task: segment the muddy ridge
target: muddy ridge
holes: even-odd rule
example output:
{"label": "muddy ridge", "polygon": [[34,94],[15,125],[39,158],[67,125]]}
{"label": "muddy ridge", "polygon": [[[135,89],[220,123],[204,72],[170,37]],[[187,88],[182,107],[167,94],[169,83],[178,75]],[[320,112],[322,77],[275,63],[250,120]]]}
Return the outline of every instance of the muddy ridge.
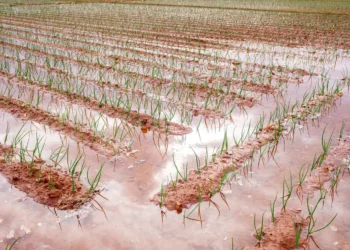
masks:
{"label": "muddy ridge", "polygon": [[[263,233],[263,237],[261,245],[253,247],[248,249],[261,250],[286,250],[295,249],[296,241],[296,234],[297,230],[302,230],[307,224],[307,220],[303,218],[300,214],[302,210],[289,209],[285,211],[281,211],[278,215],[275,216],[275,221],[268,224],[264,226]],[[306,239],[301,237],[299,243],[299,247],[302,247],[306,246]]]}
{"label": "muddy ridge", "polygon": [[82,128],[75,128],[72,122],[68,121],[63,123],[58,120],[57,116],[53,115],[48,112],[32,106],[28,105],[22,101],[8,98],[4,96],[0,96],[0,109],[1,109],[11,114],[17,118],[24,120],[34,121],[40,123],[40,124],[49,126],[53,130],[64,133],[73,139],[81,143],[95,151],[100,154],[108,157],[112,157],[118,153],[125,151],[126,149],[113,145],[113,142],[109,142],[105,141],[100,137],[98,135],[94,135],[93,132]]}
{"label": "muddy ridge", "polygon": [[[245,97],[240,95],[235,91],[228,92],[203,85],[195,84],[191,85],[184,83],[174,83],[171,88],[178,88],[187,89],[192,93],[189,93],[204,100],[209,96],[219,98],[226,103],[234,103],[241,107],[252,107],[259,101],[252,97]],[[141,97],[146,97],[155,100],[154,98],[149,96],[143,91],[136,89],[131,89],[125,88],[117,84],[113,84],[109,82],[100,82],[93,80],[86,79],[85,77],[69,75],[60,69],[52,68],[48,68],[44,66],[36,65],[22,60],[21,62],[31,65],[46,71],[50,74],[54,73],[61,76],[84,80],[87,84],[91,84],[100,88],[104,88],[104,90],[113,89],[121,93],[131,93]],[[201,115],[207,118],[224,118],[225,116],[218,110],[209,109],[195,103],[187,103],[183,105],[179,102],[171,102],[167,100],[161,100],[162,103],[166,103],[183,110],[191,112],[194,116]],[[88,98],[81,95],[71,93],[55,88],[49,88],[48,86],[23,77],[7,74],[6,72],[0,71],[0,75],[1,75],[11,80],[15,80],[17,83],[35,85],[48,91],[52,91],[64,97],[62,98],[68,97],[70,102],[72,103],[72,98],[68,95],[74,95],[79,98],[86,102]],[[236,81],[234,85],[242,84],[243,88],[250,91],[268,94],[276,93],[277,89],[269,85],[261,85],[248,82],[241,83]],[[168,126],[168,133],[172,135],[184,135],[179,133],[179,131],[175,131]],[[156,128],[147,127],[148,130],[152,129],[164,133],[165,129],[160,129],[159,125],[163,124],[163,122],[158,124]],[[4,56],[5,59],[18,63],[15,59],[10,57]],[[110,104],[102,103],[103,106],[111,106]],[[101,107],[95,105],[94,110],[101,108]],[[137,122],[131,124],[133,125],[140,126]],[[127,122],[131,123],[132,119]],[[185,126],[186,130],[189,128]],[[94,100],[91,97],[90,100]],[[143,116],[147,116],[145,113]]]}
{"label": "muddy ridge", "polygon": [[[225,58],[220,58],[219,60],[230,64],[237,65],[254,66],[255,69],[260,68],[269,69],[274,71],[281,72],[296,74],[300,74],[301,76],[312,75],[314,74],[301,69],[290,69],[286,67],[282,66],[275,66],[263,65],[255,63],[247,63],[235,60],[229,60]],[[27,34],[36,34],[37,36],[44,37],[48,39],[54,39],[55,37],[49,34],[45,34],[36,32],[38,26],[30,25],[27,23],[21,23],[21,26],[10,27],[6,27],[5,31],[12,31],[19,32],[17,31],[23,32]],[[100,46],[105,49],[122,49],[114,44],[116,42],[113,40],[106,39],[106,41],[110,41],[114,45],[89,41],[83,42],[86,44],[90,44],[93,46]],[[120,56],[104,56],[101,58],[108,59],[113,59],[124,62],[139,62],[141,59],[131,59],[130,57]],[[171,57],[168,55],[160,55],[152,54],[145,52],[141,51],[137,51],[138,54],[142,53],[143,55],[154,56],[157,58],[163,58]],[[101,56],[101,55],[91,50],[87,50],[80,47],[71,47],[79,51],[83,51],[87,53],[96,55]],[[60,40],[72,42],[77,43],[75,42],[81,43],[81,41],[70,37],[60,37]],[[60,29],[61,34],[70,34],[65,28],[64,30],[61,25],[54,27]],[[208,62],[207,67],[210,68],[215,68],[220,66]],[[25,27],[33,30],[19,30],[15,28],[20,27]],[[50,31],[52,30],[40,26],[40,30]],[[180,58],[175,59],[182,62],[188,62],[187,60]],[[136,53],[131,49],[123,48],[124,50]],[[156,63],[147,62],[147,64],[154,65],[160,65]],[[12,22],[7,22],[2,18],[2,22],[8,24]],[[276,72],[272,72],[272,76],[274,76]],[[94,36],[85,35],[91,38]],[[196,61],[191,61],[191,63],[196,63]],[[206,64],[197,64],[203,66]],[[17,22],[12,20],[11,20],[13,22]]]}
{"label": "muddy ridge", "polygon": [[[336,192],[338,184],[348,164],[350,167],[350,139],[341,139],[336,146],[331,147],[324,161],[320,166],[319,161],[321,155],[318,159],[315,168],[306,179],[302,190],[303,194],[313,196],[315,191],[322,189],[328,190],[333,200],[334,196],[334,192]],[[327,183],[330,183],[330,185],[326,186]]]}
{"label": "muddy ridge", "polygon": [[[104,70],[107,72],[111,70],[120,74],[126,74],[135,77],[142,77],[147,81],[153,82],[154,78],[148,75],[138,74],[135,75],[135,72],[126,72],[120,69],[121,62],[127,65],[139,66],[139,65],[151,67],[162,67],[162,69],[170,74],[176,74],[187,75],[195,78],[202,82],[212,81],[211,76],[202,76],[202,74],[197,74],[193,72],[189,72],[183,69],[175,68],[171,68],[171,67],[137,59],[125,58],[121,56],[115,56],[101,57],[104,59],[109,60],[113,60],[115,65],[113,66],[104,64],[100,64],[96,62],[88,62],[81,60],[76,60],[72,58],[68,58],[62,55],[53,55],[47,52],[43,52],[40,50],[34,49],[30,49],[17,45],[3,41],[4,45],[14,48],[15,47],[25,51],[31,51],[34,53],[44,56],[43,53],[47,56],[52,56],[64,60],[68,60],[73,62],[90,68]],[[262,75],[270,80],[275,79],[276,81],[285,83],[292,82],[301,83],[302,79],[292,76],[286,76],[278,75],[279,72],[283,72],[284,67],[278,66],[270,75],[264,74]],[[67,50],[67,46],[49,43],[27,38],[19,37],[13,35],[1,33],[1,35],[11,39],[19,40],[39,44],[49,48],[55,48],[66,51]],[[85,54],[84,51],[89,54],[100,58],[100,54],[94,51],[86,50],[82,48],[71,47],[69,49],[75,53]],[[261,73],[251,70],[243,70],[242,68],[238,68],[240,73],[246,73],[250,76],[262,76]],[[288,71],[294,74],[300,74],[303,76],[311,74],[303,70],[299,69],[300,70],[290,70]],[[222,76],[217,76],[217,82],[228,82],[232,79]],[[158,82],[163,83],[168,81],[157,78]],[[238,61],[233,61],[232,65],[240,65]],[[237,72],[237,68],[235,66],[232,70]],[[208,69],[214,66],[208,66]],[[16,31],[20,33],[24,31]]]}
{"label": "muddy ridge", "polygon": [[[208,166],[205,166],[200,169],[200,173],[196,170],[189,171],[187,177],[187,181],[180,178],[175,182],[169,183],[162,192],[156,194],[149,200],[157,205],[164,206],[169,210],[175,210],[180,214],[183,208],[188,208],[192,205],[198,203],[200,196],[200,201],[210,201],[212,196],[221,191],[223,184],[227,182],[226,177],[227,173],[237,170],[243,167],[246,161],[252,158],[254,154],[263,146],[271,142],[277,146],[279,139],[286,132],[291,133],[289,121],[294,120],[298,121],[305,120],[309,116],[314,107],[325,104],[324,109],[329,109],[335,101],[341,97],[341,94],[337,93],[333,95],[316,95],[298,109],[293,113],[287,113],[285,117],[278,121],[267,125],[252,138],[237,147],[233,147],[229,152],[224,152],[220,155],[217,155],[214,161],[209,162]],[[273,148],[271,153],[273,155]]]}
{"label": "muddy ridge", "polygon": [[[153,56],[157,58],[170,58],[175,55],[163,54],[155,54],[149,53],[145,51],[136,51],[131,48],[127,48],[115,45],[116,43],[120,43],[121,39],[117,39],[116,41],[114,37],[104,37],[105,41],[112,43],[110,44],[106,44],[88,41],[93,46],[101,46],[106,49],[117,49],[133,53],[137,53],[138,55],[149,56]],[[313,74],[304,70],[298,69],[290,69],[286,67],[280,66],[272,66],[247,63],[241,62],[245,65],[251,65],[258,66],[258,68],[261,68],[273,70],[277,70],[277,72],[283,72],[295,74],[301,74],[302,76],[309,75],[313,75]],[[21,26],[19,27],[34,28],[36,31],[39,23],[40,30],[50,31],[52,30],[41,26],[41,22],[35,21],[34,23],[33,19],[25,19],[20,22]],[[52,26],[56,29],[60,30],[61,34],[72,35],[71,26],[67,26],[61,23],[60,25],[56,25]],[[176,60],[186,63],[196,64],[201,65],[206,65],[201,63],[194,59],[192,60],[186,60],[185,58],[181,58],[180,55],[176,55]],[[211,55],[200,54],[188,51],[185,53],[189,53],[193,56],[197,58],[202,58],[206,60],[211,60]],[[236,65],[242,63],[221,57],[218,61]],[[11,25],[14,21],[18,23],[18,20],[9,19],[9,17],[6,19],[2,18],[2,22],[9,21]],[[80,34],[80,36],[86,37],[92,39],[96,38],[95,36],[88,34]],[[76,40],[71,38],[61,37],[61,39],[66,39],[69,41],[78,42],[81,40]],[[180,54],[180,51],[176,49],[170,49],[176,53]],[[216,67],[208,62],[207,66],[210,67]],[[236,49],[241,49],[239,46],[231,45]],[[157,47],[157,51],[158,50],[162,51],[162,47]],[[142,45],[148,47],[153,45],[148,45],[143,43]],[[40,35],[44,35],[41,33],[39,34],[35,32],[34,33]],[[257,52],[258,50],[253,49],[254,52]],[[290,52],[294,56],[298,55]],[[7,26],[6,30],[10,29]],[[135,43],[135,40],[131,41]],[[170,51],[164,51],[165,53]],[[70,32],[67,31],[69,28]],[[152,46],[156,47],[155,45]],[[32,24],[35,23],[35,25]],[[45,35],[48,36],[48,34]]]}
{"label": "muddy ridge", "polygon": [[50,92],[54,92],[56,96],[60,96],[60,97],[69,101],[70,103],[84,106],[96,111],[103,113],[111,117],[118,118],[122,119],[135,126],[141,127],[142,131],[146,131],[153,130],[157,132],[163,133],[167,133],[171,135],[184,135],[192,132],[192,129],[183,125],[165,120],[166,119],[156,119],[149,115],[143,114],[133,110],[128,111],[121,107],[115,107],[107,103],[100,102],[92,98],[82,96],[77,94],[64,91],[54,88],[32,81],[28,84],[20,78],[14,76],[8,77],[4,73],[0,72],[0,74],[6,77],[10,80],[16,80],[16,83],[26,85],[30,85],[35,86],[43,90]]}
{"label": "muddy ridge", "polygon": [[[63,210],[77,209],[93,199],[94,194],[89,194],[87,188],[75,177],[73,177],[51,166],[45,164],[43,160],[37,159],[28,165],[24,163],[21,163],[13,159],[9,162],[4,160],[6,155],[12,152],[12,148],[0,144],[0,173],[6,177],[9,183],[13,185],[35,201],[41,204]],[[73,180],[74,182],[74,194],[73,191]]]}

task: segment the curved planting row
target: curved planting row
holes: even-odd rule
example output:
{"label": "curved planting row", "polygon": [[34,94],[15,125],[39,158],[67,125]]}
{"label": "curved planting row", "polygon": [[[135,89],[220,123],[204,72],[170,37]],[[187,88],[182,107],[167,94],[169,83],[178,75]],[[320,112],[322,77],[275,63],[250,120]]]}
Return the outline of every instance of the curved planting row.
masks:
{"label": "curved planting row", "polygon": [[148,115],[140,113],[131,109],[127,110],[120,107],[111,105],[103,101],[96,100],[91,97],[86,97],[73,93],[61,90],[57,88],[53,88],[47,85],[44,85],[34,81],[28,82],[23,78],[22,79],[14,76],[7,76],[7,74],[2,72],[1,74],[9,80],[9,82],[13,81],[17,84],[22,84],[30,86],[35,86],[43,90],[55,93],[56,96],[62,98],[68,102],[73,104],[77,104],[105,114],[111,117],[118,118],[125,120],[129,123],[135,126],[139,126],[143,131],[152,130],[162,133],[173,135],[182,135],[190,133],[192,129],[176,123],[168,121],[165,119],[154,118]]}
{"label": "curved planting row", "polygon": [[111,157],[118,154],[126,151],[126,149],[114,144],[112,141],[107,141],[101,138],[89,130],[76,126],[68,120],[62,121],[56,116],[48,112],[33,106],[29,105],[22,101],[9,98],[5,96],[0,96],[0,109],[12,114],[17,118],[24,120],[29,120],[37,122],[43,125],[47,125],[53,130],[63,133],[75,140],[80,142],[84,145],[90,148],[96,152],[107,157]]}
{"label": "curved planting row", "polygon": [[180,213],[183,208],[187,208],[193,204],[199,203],[203,201],[212,201],[211,197],[217,193],[221,193],[222,197],[221,189],[225,183],[230,181],[229,173],[242,168],[248,168],[250,164],[249,160],[253,157],[256,152],[262,153],[261,147],[268,145],[268,154],[273,157],[276,150],[280,137],[293,133],[297,122],[304,120],[317,112],[331,108],[335,101],[341,97],[342,93],[337,88],[327,93],[312,94],[298,109],[295,104],[292,107],[284,106],[281,112],[279,105],[270,118],[270,123],[264,127],[264,116],[251,133],[252,138],[244,142],[244,138],[235,142],[236,146],[229,151],[227,135],[225,137],[220,152],[212,154],[210,163],[209,155],[206,156],[206,165],[202,167],[197,163],[197,170],[188,171],[187,166],[182,173],[178,168],[174,159],[174,163],[177,171],[177,175],[176,179],[165,186],[150,200],[161,207],[164,206],[170,210],[176,210]]}

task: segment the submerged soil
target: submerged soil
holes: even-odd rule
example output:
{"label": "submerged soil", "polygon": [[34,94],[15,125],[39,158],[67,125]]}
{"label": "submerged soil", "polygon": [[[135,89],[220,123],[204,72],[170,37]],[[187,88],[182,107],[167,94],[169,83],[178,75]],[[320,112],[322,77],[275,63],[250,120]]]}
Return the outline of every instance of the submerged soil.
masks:
{"label": "submerged soil", "polygon": [[[0,171],[7,179],[9,183],[13,185],[35,201],[44,205],[64,210],[76,209],[92,199],[92,195],[89,194],[87,189],[80,182],[77,178],[73,178],[67,174],[60,171],[52,166],[44,165],[44,161],[39,159],[28,165],[14,161],[5,161],[4,156],[4,152],[11,153],[11,148],[2,146],[0,144]],[[74,187],[74,194],[72,192]]]}

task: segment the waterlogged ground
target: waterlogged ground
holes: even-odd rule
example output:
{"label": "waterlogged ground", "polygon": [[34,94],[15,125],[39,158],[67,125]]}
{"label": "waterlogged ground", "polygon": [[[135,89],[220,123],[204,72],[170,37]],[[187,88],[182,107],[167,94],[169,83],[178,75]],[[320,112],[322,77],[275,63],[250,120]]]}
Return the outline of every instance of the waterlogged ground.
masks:
{"label": "waterlogged ground", "polygon": [[[111,249],[174,249],[178,248],[193,249],[230,249],[232,236],[236,246],[253,245],[257,242],[252,236],[253,230],[253,213],[260,214],[267,209],[276,192],[280,193],[283,179],[291,171],[295,179],[300,166],[311,161],[315,153],[320,152],[320,136],[324,127],[339,130],[343,119],[350,120],[350,115],[347,108],[350,103],[350,96],[346,91],[342,99],[328,116],[323,117],[316,127],[310,125],[308,131],[304,128],[296,134],[294,141],[286,140],[284,150],[281,144],[275,158],[281,169],[271,160],[257,166],[257,160],[253,165],[253,170],[247,179],[239,174],[230,187],[224,188],[230,210],[218,196],[213,199],[220,207],[221,213],[219,217],[216,209],[206,203],[202,205],[203,223],[202,229],[199,222],[187,220],[184,226],[182,216],[172,212],[168,212],[162,224],[160,210],[147,200],[159,189],[159,183],[165,181],[169,173],[174,173],[172,162],[172,152],[179,159],[193,161],[193,156],[187,148],[191,145],[198,153],[204,150],[202,144],[215,145],[221,141],[216,139],[222,132],[217,124],[209,124],[208,129],[203,126],[200,130],[182,138],[168,139],[168,155],[162,158],[155,149],[151,133],[142,138],[142,145],[138,147],[141,151],[135,154],[135,159],[118,159],[116,165],[107,161],[101,182],[104,188],[103,194],[108,200],[97,198],[105,213],[97,210],[88,205],[77,211],[64,212],[58,211],[56,216],[53,210],[25,198],[25,194],[10,186],[5,178],[1,177],[1,201],[3,202],[1,212],[1,238],[3,246],[13,237],[22,237],[17,249],[94,249],[98,248]],[[339,186],[338,195],[330,209],[330,199],[327,200],[323,210],[318,214],[319,222],[326,222],[335,212],[339,214],[333,225],[317,235],[317,243],[325,249],[349,249],[350,226],[347,212],[350,205],[347,199],[349,176],[345,175]],[[55,147],[60,140],[57,132],[45,131],[49,138],[44,149],[44,160]],[[7,121],[11,126],[11,132],[21,127],[14,117],[1,113],[1,129],[5,129]],[[87,151],[87,160],[91,166],[99,166],[103,159],[96,159],[96,154]],[[297,208],[301,207],[298,199],[294,197],[289,206]],[[292,95],[301,89],[301,85],[298,89],[293,89]],[[347,127],[344,135],[350,135],[350,131]],[[256,108],[253,112],[259,112],[262,108]],[[196,126],[192,127],[196,131]]]}
{"label": "waterlogged ground", "polygon": [[[292,73],[285,75],[287,82],[278,94],[266,95],[253,91],[247,93],[245,97],[257,98],[257,103],[251,107],[244,106],[233,111],[230,119],[210,118],[209,109],[202,109],[205,98],[196,99],[197,109],[206,113],[191,110],[193,120],[183,125],[192,129],[190,134],[175,136],[146,130],[137,125],[121,144],[129,150],[112,157],[98,153],[81,142],[77,142],[68,135],[52,127],[35,122],[26,121],[23,131],[34,131],[23,140],[31,148],[35,147],[35,136],[43,136],[46,140],[41,159],[49,162],[52,151],[63,145],[69,148],[69,159],[74,159],[79,152],[84,152],[89,169],[89,177],[94,176],[103,164],[103,173],[99,185],[100,195],[95,195],[95,200],[76,210],[62,211],[39,204],[11,185],[4,176],[0,175],[0,247],[4,248],[20,237],[14,249],[232,249],[232,242],[237,249],[253,247],[257,242],[254,233],[253,219],[255,213],[260,224],[261,215],[265,210],[265,225],[270,223],[269,207],[277,192],[276,212],[281,210],[282,183],[291,174],[296,184],[300,167],[311,163],[315,155],[322,153],[321,138],[326,127],[324,136],[328,139],[334,129],[332,145],[337,145],[342,123],[346,123],[342,138],[350,137],[350,95],[346,82],[350,60],[347,48],[341,49],[333,48],[330,52],[319,47],[300,47],[290,48],[282,44],[272,45],[268,43],[231,41],[234,48],[229,50],[219,46],[205,51],[209,54],[223,58],[227,56],[246,63],[253,61],[263,65],[275,64],[290,67],[286,53],[296,53],[293,68],[313,71],[316,75],[296,76]],[[228,145],[234,149],[233,132],[237,139],[250,122],[254,127],[263,113],[268,117],[275,109],[277,103],[302,101],[305,93],[309,93],[326,82],[330,87],[340,83],[342,96],[327,112],[319,113],[305,123],[298,125],[293,138],[281,138],[274,158],[265,157],[263,161],[256,155],[248,172],[241,170],[236,171],[231,183],[226,185],[221,192],[226,196],[227,205],[217,193],[212,199],[220,208],[220,215],[212,203],[201,202],[201,222],[184,218],[184,212],[187,216],[195,206],[183,210],[181,214],[161,208],[149,200],[176,175],[174,159],[181,171],[187,162],[190,169],[195,169],[195,151],[203,166],[206,150],[210,152],[222,146],[225,130],[228,130]],[[317,228],[328,223],[336,213],[337,217],[330,227],[314,234],[314,239],[322,249],[350,249],[350,219],[348,214],[350,203],[348,199],[350,175],[346,170],[339,180],[337,193],[333,202],[328,194],[323,206],[316,211]],[[5,29],[0,33],[4,54],[0,62],[11,61],[10,74],[15,75],[16,65],[10,57],[13,49],[25,54],[25,45],[31,38],[14,33],[10,28],[18,24],[16,16],[4,15],[2,19]],[[16,119],[16,112],[5,112],[0,109],[0,142],[4,142],[9,127],[8,142],[14,138],[23,125],[23,119]],[[68,101],[60,98],[52,100],[55,96],[48,89],[44,101],[37,106],[41,109],[59,113],[55,107],[64,108]],[[227,72],[222,70],[216,75],[211,70],[192,73],[199,82],[212,76],[214,80],[233,77],[232,67],[227,67]],[[305,202],[301,203],[294,191],[287,208],[302,209],[302,216],[307,217]],[[161,80],[168,80],[175,75],[188,82],[191,75],[189,68],[180,73],[170,69]],[[71,109],[96,114],[96,110],[74,104]],[[9,84],[7,75],[3,72],[0,82],[2,90]],[[158,49],[170,50],[182,46],[163,43]],[[113,46],[113,35],[96,40],[106,39],[106,46]],[[183,117],[177,112],[172,121],[180,124]],[[92,81],[97,79],[98,71],[85,76]],[[81,82],[85,82],[77,67],[72,74],[78,76]],[[314,204],[319,196],[317,190],[309,202]],[[231,109],[232,103],[219,107],[226,112]],[[70,34],[68,30],[60,29],[57,20],[57,32]],[[258,61],[251,59],[266,52],[270,57],[259,57]],[[38,58],[49,56],[50,52],[37,53]],[[88,186],[88,182],[84,171],[81,181]],[[37,9],[17,9],[22,14]],[[21,98],[25,101],[30,92],[26,90]],[[89,15],[95,11],[93,5],[87,8]],[[68,163],[64,159],[61,164],[64,171]],[[253,81],[255,75],[251,72],[247,79]],[[34,22],[25,28],[32,28],[39,24]],[[309,249],[318,249],[311,241]],[[146,113],[151,108],[147,106],[141,109]],[[106,116],[108,122],[113,123],[113,118]],[[45,34],[38,40],[44,43]],[[192,217],[199,219],[195,210]],[[279,86],[275,77],[273,86]],[[67,55],[64,60],[72,63]],[[193,49],[183,53],[195,53]],[[149,84],[149,78],[142,79]],[[94,40],[84,41],[93,44]],[[21,92],[16,86],[15,92]],[[30,62],[23,59],[23,64]],[[201,69],[197,64],[194,69]],[[314,58],[318,63],[312,64]],[[132,103],[134,110],[137,105]],[[162,98],[167,99],[163,93]]]}

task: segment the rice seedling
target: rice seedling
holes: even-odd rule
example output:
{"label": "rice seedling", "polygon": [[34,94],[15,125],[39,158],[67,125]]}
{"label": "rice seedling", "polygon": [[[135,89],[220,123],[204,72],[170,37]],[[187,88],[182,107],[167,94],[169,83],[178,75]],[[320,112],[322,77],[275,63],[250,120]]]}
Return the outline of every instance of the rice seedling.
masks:
{"label": "rice seedling", "polygon": [[188,164],[186,164],[185,168],[184,166],[183,174],[180,173],[182,172],[180,172],[178,167],[175,161],[175,154],[173,154],[173,162],[176,169],[178,175],[182,178],[184,182],[187,182],[188,170]]}
{"label": "rice seedling", "polygon": [[299,171],[298,178],[298,183],[296,185],[296,193],[300,201],[302,202],[303,198],[302,188],[303,188],[302,186],[308,174],[309,170],[305,163],[300,169]]}
{"label": "rice seedling", "polygon": [[[35,156],[36,157],[39,159],[43,158],[42,157],[43,150],[46,142],[46,137],[44,141],[43,140],[44,138],[46,136],[42,136],[41,139],[36,132],[36,141],[35,146],[33,152],[33,160]],[[42,146],[39,145],[42,143]],[[34,155],[37,153],[37,156]],[[43,143],[41,142],[43,141]]]}
{"label": "rice seedling", "polygon": [[11,145],[12,148],[16,148],[19,143],[24,139],[24,137],[32,132],[31,130],[27,131],[25,131],[23,130],[25,125],[27,124],[25,123],[24,122],[20,129],[17,133],[15,137],[13,139]]}
{"label": "rice seedling", "polygon": [[170,182],[173,188],[176,189],[178,181],[178,177],[179,175],[177,171],[176,176],[176,177],[173,181],[173,178],[171,174],[170,175]]}
{"label": "rice seedling", "polygon": [[[60,163],[68,153],[69,149],[69,144],[66,150],[63,144],[60,147],[52,151],[50,158],[50,160],[54,163],[54,167],[60,166]],[[63,154],[61,157],[62,152]],[[68,160],[68,157],[67,158]]]}
{"label": "rice seedling", "polygon": [[161,184],[160,197],[160,201],[159,206],[162,207],[163,207],[164,204],[166,199],[166,188],[162,185],[164,184]]}
{"label": "rice seedling", "polygon": [[[54,177],[57,169],[67,168],[72,182],[71,193],[78,194],[75,184],[86,170],[90,194],[95,193],[102,178],[103,163],[95,177],[89,176],[95,168],[86,166],[91,158],[91,150],[97,154],[97,161],[103,156],[107,166],[109,161],[113,163],[134,161],[133,147],[152,157],[152,163],[161,159],[168,163],[167,148],[179,143],[181,151],[188,149],[188,140],[199,141],[206,147],[203,159],[191,146],[196,162],[191,171],[188,162],[179,167],[172,155],[177,176],[168,176],[170,185],[160,185],[160,198],[162,222],[168,203],[173,200],[171,194],[182,189],[197,193],[191,195],[195,209],[185,213],[183,219],[191,218],[198,209],[197,220],[203,223],[203,202],[207,201],[215,207],[220,215],[220,209],[213,197],[218,192],[228,207],[223,188],[241,170],[246,178],[252,171],[254,155],[259,152],[258,166],[271,158],[281,168],[274,158],[283,139],[286,154],[293,154],[285,140],[297,138],[296,130],[309,132],[308,121],[315,125],[333,109],[336,98],[343,96],[342,90],[348,81],[347,70],[343,63],[347,56],[346,22],[340,19],[344,14],[331,13],[320,20],[319,13],[294,13],[301,9],[310,11],[309,3],[244,3],[221,1],[209,3],[183,1],[181,5],[201,5],[201,8],[168,6],[118,5],[92,4],[64,5],[54,8],[40,4],[28,7],[26,2],[3,4],[0,13],[0,82],[0,109],[7,115],[45,125],[45,130],[55,130],[54,136],[68,136],[49,156],[53,166],[49,173],[49,189],[58,188]],[[7,164],[17,160],[34,173],[39,182],[45,172],[40,168],[39,158],[46,155],[51,145],[40,133],[30,136],[38,128],[22,129],[17,136],[8,132],[13,122],[10,118],[4,136],[4,144],[12,143],[13,152],[5,151],[3,155]],[[299,170],[298,183],[293,186],[292,179],[283,181],[282,211],[286,209],[294,187],[298,196],[302,197],[302,189],[310,170],[305,165]],[[323,154],[314,158],[309,174],[325,161],[331,142],[322,135]],[[331,177],[329,192],[332,197],[336,194],[341,170],[329,173]],[[347,10],[343,4],[319,3],[312,11],[331,11],[330,5],[342,12]],[[197,129],[197,134],[184,137],[179,130],[186,126]],[[315,87],[305,94],[305,87],[299,88],[308,78]],[[271,217],[275,220],[276,197],[270,204]],[[335,66],[343,74],[341,80],[332,77]],[[295,227],[296,233],[295,245],[299,246],[301,227]],[[259,10],[263,6],[273,12],[241,11],[246,8]],[[345,138],[345,120],[339,134],[340,141]],[[216,138],[223,128],[224,138],[218,144]],[[134,183],[122,182],[120,187],[128,189]],[[236,128],[231,139],[226,134],[231,127]],[[151,137],[158,154],[147,144]],[[255,226],[256,235],[263,235],[263,229]],[[250,119],[255,120],[260,115],[257,124],[252,127]],[[265,24],[264,29],[259,28],[256,19]],[[204,186],[192,185],[192,179],[200,182]],[[72,151],[76,144],[79,151],[72,157]],[[92,209],[103,210],[98,202]],[[233,125],[242,123],[243,127],[239,129]],[[13,154],[18,145],[18,156]],[[299,100],[291,104],[288,99]],[[281,12],[281,6],[289,7]],[[234,11],[235,21],[230,19]],[[208,178],[207,172],[215,173]],[[142,174],[144,166],[139,165]],[[63,243],[57,247],[65,248]],[[34,145],[32,151],[28,145]]]}
{"label": "rice seedling", "polygon": [[330,136],[327,141],[324,137],[324,135],[326,128],[323,130],[322,137],[322,146],[323,152],[320,156],[318,163],[318,164],[320,167],[326,158],[328,152],[331,146],[333,133],[334,133],[334,129],[332,132]]}
{"label": "rice seedling", "polygon": [[256,220],[256,216],[254,213],[254,225],[255,235],[258,241],[258,243],[259,247],[262,243],[264,232],[264,215],[266,211],[262,214],[261,223],[261,224],[259,228],[257,227]]}
{"label": "rice seedling", "polygon": [[346,123],[345,120],[342,122],[342,124],[339,135],[339,140],[343,139],[344,131]]}
{"label": "rice seedling", "polygon": [[315,155],[317,154],[315,154],[312,162],[310,170],[310,175],[311,173],[318,165],[319,160],[320,158]]}
{"label": "rice seedling", "polygon": [[87,179],[90,186],[89,190],[88,188],[88,193],[91,194],[95,192],[97,188],[101,178],[102,172],[104,166],[104,162],[100,167],[96,175],[91,182],[91,179],[90,181],[89,175],[89,171],[90,167],[88,167],[87,172]]}
{"label": "rice seedling", "polygon": [[[198,202],[196,206],[191,210],[189,214],[185,216],[185,212],[184,214],[184,218],[187,219],[195,221],[199,221],[201,225],[201,229],[202,228],[202,224],[204,220],[202,219],[201,210],[201,205],[200,207],[202,200],[202,191],[200,187],[198,190]],[[190,217],[197,208],[198,214],[198,218],[200,219],[197,219]]]}
{"label": "rice seedling", "polygon": [[289,185],[288,183],[285,178],[283,182],[282,201],[282,210],[285,211],[286,211],[286,207],[288,202],[291,197],[293,189],[293,186],[292,175],[290,171]]}
{"label": "rice seedling", "polygon": [[332,175],[330,182],[330,188],[329,186],[331,198],[332,200],[332,205],[334,201],[334,197],[336,193],[337,195],[337,190],[339,182],[340,175],[342,171],[342,168],[338,166]]}
{"label": "rice seedling", "polygon": [[301,237],[302,229],[302,225],[301,225],[298,223],[294,222],[295,228],[295,249],[298,249],[299,247]]}
{"label": "rice seedling", "polygon": [[196,165],[197,173],[200,174],[201,174],[201,171],[200,160],[197,154],[193,148],[191,147],[190,147],[193,152],[194,152],[196,160]]}
{"label": "rice seedling", "polygon": [[311,218],[309,219],[313,220],[315,211],[317,210],[318,206],[320,203],[320,202],[325,200],[326,196],[326,192],[324,190],[320,190],[320,196],[315,205],[313,206],[310,205],[309,200],[309,196],[307,196],[307,201],[308,218]]}
{"label": "rice seedling", "polygon": [[7,142],[10,130],[9,123],[7,122],[6,130],[4,140],[4,144],[8,143]]}
{"label": "rice seedling", "polygon": [[275,220],[275,205],[277,198],[277,192],[275,198],[273,202],[270,202],[270,210],[272,222],[276,221]]}
{"label": "rice seedling", "polygon": [[228,140],[227,133],[227,129],[226,127],[224,134],[224,138],[221,146],[220,155],[222,155],[224,151],[225,148],[225,152],[228,152]]}
{"label": "rice seedling", "polygon": [[334,221],[338,214],[336,214],[327,224],[317,229],[314,229],[316,225],[317,220],[314,220],[313,217],[309,219],[308,224],[307,233],[307,237],[306,239],[308,243],[310,240],[311,239],[315,245],[319,248],[320,248],[316,242],[313,236],[314,233],[321,231],[328,227]]}
{"label": "rice seedling", "polygon": [[14,246],[22,237],[20,237],[16,239],[12,244],[8,244],[6,245],[5,250],[12,250]]}

